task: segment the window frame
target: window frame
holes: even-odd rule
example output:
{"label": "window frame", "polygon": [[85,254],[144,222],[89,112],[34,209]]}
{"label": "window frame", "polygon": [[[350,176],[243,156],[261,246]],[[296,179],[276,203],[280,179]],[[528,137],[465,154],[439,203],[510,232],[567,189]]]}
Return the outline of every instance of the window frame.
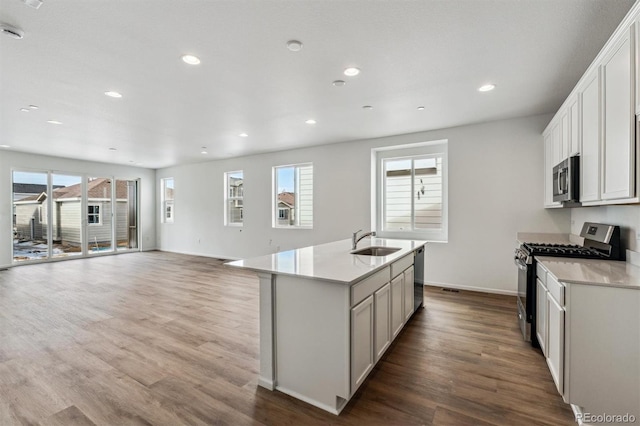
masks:
{"label": "window frame", "polygon": [[[313,229],[314,193],[314,167],[312,162],[305,162],[292,164],[275,166],[272,167],[272,227],[280,229]],[[294,189],[295,199],[293,209],[289,209],[286,219],[280,219],[279,216],[280,207],[278,207],[278,195],[280,195],[278,181],[278,169],[294,168]],[[300,201],[300,169],[304,167],[311,167],[311,225],[300,225],[301,216],[299,211]],[[279,220],[286,220],[290,221],[293,214],[294,224],[288,225],[278,224]]]}
{"label": "window frame", "polygon": [[[244,221],[244,174],[243,170],[237,170],[224,173],[224,225],[234,227],[243,227]],[[242,194],[232,196],[231,193],[230,178],[235,174],[241,174],[242,184]],[[230,201],[241,201],[243,205],[239,208],[240,214],[240,222],[230,222]]]}
{"label": "window frame", "polygon": [[[167,177],[165,178],[161,178],[161,206],[162,212],[161,223],[174,223],[175,211],[174,213],[175,195],[175,179],[172,177]],[[174,192],[173,196],[174,198],[170,200],[166,200],[166,196],[167,182],[172,180],[172,186],[171,188]]]}
{"label": "window frame", "polygon": [[[87,203],[87,225],[90,226],[101,226],[102,224],[102,211],[101,204],[99,203]],[[95,217],[97,218],[97,222],[91,222],[89,218],[90,217]],[[94,207],[94,212],[90,214],[89,210]],[[98,213],[95,213],[95,208],[97,207],[98,209]]]}
{"label": "window frame", "polygon": [[[448,139],[418,143],[378,148],[372,150],[372,194],[372,224],[379,236],[384,238],[417,239],[435,242],[448,242],[448,218]],[[385,212],[385,181],[384,162],[394,159],[413,160],[442,157],[442,227],[438,229],[425,229],[415,228],[415,223],[412,218],[412,230],[384,230]],[[413,199],[411,215],[415,217],[415,205]],[[412,194],[416,179],[412,178]],[[412,176],[414,176],[414,169],[412,160]]]}

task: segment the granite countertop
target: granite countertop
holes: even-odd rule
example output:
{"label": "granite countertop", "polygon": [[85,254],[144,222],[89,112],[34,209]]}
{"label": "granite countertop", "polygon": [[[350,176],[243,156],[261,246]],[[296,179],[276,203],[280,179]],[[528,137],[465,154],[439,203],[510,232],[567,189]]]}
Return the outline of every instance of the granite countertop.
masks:
{"label": "granite countertop", "polygon": [[536,260],[544,265],[559,281],[572,284],[581,284],[605,286],[624,288],[636,289],[640,290],[640,267],[624,261],[617,261],[590,259],[581,259],[554,257],[536,256]]}
{"label": "granite countertop", "polygon": [[301,248],[258,257],[225,263],[226,266],[244,268],[264,273],[288,275],[349,284],[356,282],[368,276],[408,254],[425,245],[427,241],[417,240],[406,240],[379,238],[366,238],[358,243],[358,249],[370,246],[379,246],[400,248],[400,250],[387,256],[367,256],[351,254],[352,248],[352,240],[348,239],[319,245]]}

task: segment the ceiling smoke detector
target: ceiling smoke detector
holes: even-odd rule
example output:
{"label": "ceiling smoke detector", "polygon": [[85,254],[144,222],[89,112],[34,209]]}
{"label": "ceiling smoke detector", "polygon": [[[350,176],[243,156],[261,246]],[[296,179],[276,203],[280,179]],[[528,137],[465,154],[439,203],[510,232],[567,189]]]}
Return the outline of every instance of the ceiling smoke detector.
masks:
{"label": "ceiling smoke detector", "polygon": [[38,9],[43,3],[43,1],[41,0],[21,0],[22,2],[28,6],[33,7],[31,8]]}
{"label": "ceiling smoke detector", "polygon": [[0,23],[0,31],[5,35],[18,40],[23,38],[24,36],[24,31],[22,31],[22,30],[12,26],[4,23]]}

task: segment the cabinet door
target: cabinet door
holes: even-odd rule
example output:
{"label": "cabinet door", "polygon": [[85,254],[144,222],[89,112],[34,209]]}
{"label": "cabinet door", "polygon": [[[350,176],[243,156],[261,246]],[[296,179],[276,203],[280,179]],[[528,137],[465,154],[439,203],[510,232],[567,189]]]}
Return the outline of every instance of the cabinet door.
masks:
{"label": "cabinet door", "polygon": [[595,72],[585,80],[586,84],[581,91],[582,102],[581,117],[582,146],[580,160],[580,201],[584,202],[589,201],[596,201],[600,200],[600,156],[601,134],[600,93],[600,68],[597,68]]}
{"label": "cabinet door", "polygon": [[553,201],[553,178],[552,174],[554,165],[553,160],[554,160],[553,145],[553,132],[551,129],[544,137],[544,207],[558,207],[562,204]]}
{"label": "cabinet door", "polygon": [[365,379],[372,368],[374,364],[374,296],[373,294],[351,309],[351,394],[355,391]]}
{"label": "cabinet door", "polygon": [[546,306],[548,315],[547,336],[547,363],[556,386],[559,393],[563,396],[564,386],[564,327],[565,313],[564,308],[559,305],[549,293],[547,293],[547,302]]}
{"label": "cabinet door", "polygon": [[569,113],[568,111],[569,119],[569,149],[568,156],[571,156],[580,154],[580,126],[579,119],[580,115],[579,111],[580,101],[580,96],[575,96],[569,103]]}
{"label": "cabinet door", "polygon": [[547,312],[546,308],[547,302],[547,292],[545,287],[540,279],[536,279],[536,284],[536,336],[543,354],[547,357],[547,346],[546,342],[547,332]]}
{"label": "cabinet door", "polygon": [[391,282],[391,319],[392,339],[396,337],[402,328],[404,321],[404,309],[403,288],[404,278],[403,274],[401,274],[395,278]]}
{"label": "cabinet door", "polygon": [[569,113],[568,109],[561,113],[560,122],[560,157],[558,163],[563,160],[569,156],[570,145],[569,134]]}
{"label": "cabinet door", "polygon": [[374,325],[375,337],[374,343],[375,345],[375,362],[379,360],[391,343],[391,288],[390,283],[388,283],[374,293],[374,299],[375,327]]}
{"label": "cabinet door", "polygon": [[635,90],[634,79],[635,75],[634,60],[634,25],[615,45],[604,59],[602,67],[603,72],[604,120],[604,131],[602,167],[602,199],[611,199],[630,198],[635,196],[634,177],[635,141],[634,120],[635,101],[634,96]]}
{"label": "cabinet door", "polygon": [[551,168],[552,168],[563,160],[562,135],[562,120],[559,120],[553,127],[552,131],[553,145],[553,155]]}
{"label": "cabinet door", "polygon": [[414,268],[415,267],[411,266],[404,271],[404,314],[405,322],[410,318],[413,313],[414,307]]}

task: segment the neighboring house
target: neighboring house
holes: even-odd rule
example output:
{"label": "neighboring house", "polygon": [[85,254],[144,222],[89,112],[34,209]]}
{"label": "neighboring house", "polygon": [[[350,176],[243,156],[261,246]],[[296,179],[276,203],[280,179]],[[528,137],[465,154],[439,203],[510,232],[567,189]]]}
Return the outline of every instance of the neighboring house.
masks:
{"label": "neighboring house", "polygon": [[241,224],[243,221],[243,178],[229,177],[229,201],[232,203],[228,211],[228,222],[230,223]]}
{"label": "neighboring house", "polygon": [[[17,183],[13,182],[13,200],[16,201],[29,197],[40,194],[47,191],[47,184]],[[54,185],[53,187],[54,191],[55,189],[65,187],[62,185]]]}
{"label": "neighboring house", "polygon": [[[80,184],[58,188],[53,191],[52,232],[53,240],[64,244],[75,245],[80,245],[82,240],[82,221],[86,220],[89,244],[104,245],[111,242],[112,236],[111,180],[103,178],[97,178],[87,182],[87,214],[82,214],[81,209],[82,189]],[[15,209],[14,222],[18,238],[27,239],[46,239],[47,211],[46,192],[37,195],[33,195],[14,202]],[[126,181],[116,181],[116,237],[118,241],[127,240],[128,236],[128,208],[127,203],[128,189]]]}
{"label": "neighboring house", "polygon": [[277,225],[293,225],[295,222],[295,193],[291,192],[286,192],[282,192],[277,195],[278,203],[278,210]]}

